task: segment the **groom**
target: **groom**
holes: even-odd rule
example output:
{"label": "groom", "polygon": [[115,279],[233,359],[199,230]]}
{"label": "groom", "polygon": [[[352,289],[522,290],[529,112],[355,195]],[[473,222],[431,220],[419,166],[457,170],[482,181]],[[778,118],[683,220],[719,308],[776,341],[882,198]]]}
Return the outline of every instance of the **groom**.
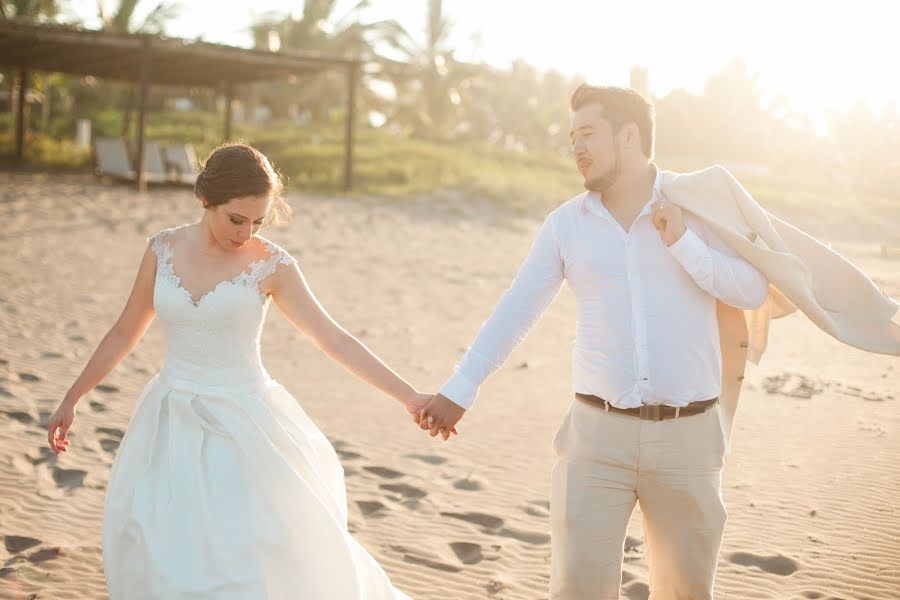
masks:
{"label": "groom", "polygon": [[551,598],[561,600],[618,599],[626,528],[637,501],[642,505],[652,598],[712,598],[714,577],[726,515],[721,493],[721,476],[726,448],[718,400],[722,390],[722,358],[717,320],[717,301],[740,309],[755,309],[765,302],[768,283],[763,274],[724,243],[704,222],[662,198],[660,173],[653,162],[654,110],[647,100],[630,89],[581,85],[572,96],[570,136],[574,158],[588,190],[554,210],[545,220],[519,272],[445,386],[417,415],[421,427],[445,438],[475,400],[480,385],[499,368],[553,300],[565,279],[577,300],[577,333],[573,358],[574,399],[552,443],[558,458],[552,474],[551,519],[552,541]]}

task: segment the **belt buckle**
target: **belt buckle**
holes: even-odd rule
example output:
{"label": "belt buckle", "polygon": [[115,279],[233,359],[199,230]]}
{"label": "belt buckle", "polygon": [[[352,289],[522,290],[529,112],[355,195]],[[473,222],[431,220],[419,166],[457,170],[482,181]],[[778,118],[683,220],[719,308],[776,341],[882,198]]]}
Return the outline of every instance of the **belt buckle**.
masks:
{"label": "belt buckle", "polygon": [[663,420],[663,415],[662,406],[658,405],[641,405],[639,411],[639,418],[642,420],[659,421]]}

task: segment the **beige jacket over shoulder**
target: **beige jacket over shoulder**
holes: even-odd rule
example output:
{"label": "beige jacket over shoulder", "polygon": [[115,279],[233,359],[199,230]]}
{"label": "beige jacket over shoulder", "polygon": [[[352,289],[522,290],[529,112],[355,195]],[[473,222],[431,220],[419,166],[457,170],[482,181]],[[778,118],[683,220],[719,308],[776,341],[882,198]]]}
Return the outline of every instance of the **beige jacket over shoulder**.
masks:
{"label": "beige jacket over shoulder", "polygon": [[685,174],[663,172],[662,193],[670,201],[701,218],[740,255],[759,269],[769,280],[769,295],[760,309],[746,311],[718,303],[718,318],[723,365],[722,407],[724,435],[729,441],[746,361],[758,364],[766,347],[770,320],[779,318],[800,310],[820,328],[842,342],[870,352],[900,355],[900,304],[885,294],[862,272],[837,252],[796,228],[772,215],[762,208],[733,176],[722,166],[714,166],[704,170]]}

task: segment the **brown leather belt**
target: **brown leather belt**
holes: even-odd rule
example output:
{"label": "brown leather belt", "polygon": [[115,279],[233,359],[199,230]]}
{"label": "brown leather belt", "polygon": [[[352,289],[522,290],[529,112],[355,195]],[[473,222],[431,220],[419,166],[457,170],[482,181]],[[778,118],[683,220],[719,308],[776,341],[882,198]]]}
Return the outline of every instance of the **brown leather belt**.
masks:
{"label": "brown leather belt", "polygon": [[579,400],[598,407],[607,411],[634,417],[644,420],[659,421],[701,414],[718,403],[718,397],[709,400],[693,402],[683,407],[676,407],[660,405],[644,405],[635,408],[623,409],[615,407],[600,397],[579,393],[574,394]]}

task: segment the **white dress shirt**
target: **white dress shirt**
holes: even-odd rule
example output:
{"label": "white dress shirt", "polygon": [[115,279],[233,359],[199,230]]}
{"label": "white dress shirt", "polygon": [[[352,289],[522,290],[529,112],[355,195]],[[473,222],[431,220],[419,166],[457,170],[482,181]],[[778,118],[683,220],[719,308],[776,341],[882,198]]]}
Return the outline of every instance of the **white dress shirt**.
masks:
{"label": "white dress shirt", "polygon": [[522,267],[440,393],[465,409],[472,406],[482,383],[501,366],[554,299],[565,279],[572,288],[577,302],[576,338],[573,354],[573,391],[598,396],[621,408],[663,404],[677,407],[716,397],[721,393],[721,357],[715,299],[739,308],[755,309],[765,302],[768,284],[763,274],[722,242],[698,217],[684,211],[686,233],[675,243],[667,248],[650,219],[651,205],[661,198],[659,170],[650,199],[627,232],[605,207],[599,194],[587,191],[554,210],[545,220]]}

